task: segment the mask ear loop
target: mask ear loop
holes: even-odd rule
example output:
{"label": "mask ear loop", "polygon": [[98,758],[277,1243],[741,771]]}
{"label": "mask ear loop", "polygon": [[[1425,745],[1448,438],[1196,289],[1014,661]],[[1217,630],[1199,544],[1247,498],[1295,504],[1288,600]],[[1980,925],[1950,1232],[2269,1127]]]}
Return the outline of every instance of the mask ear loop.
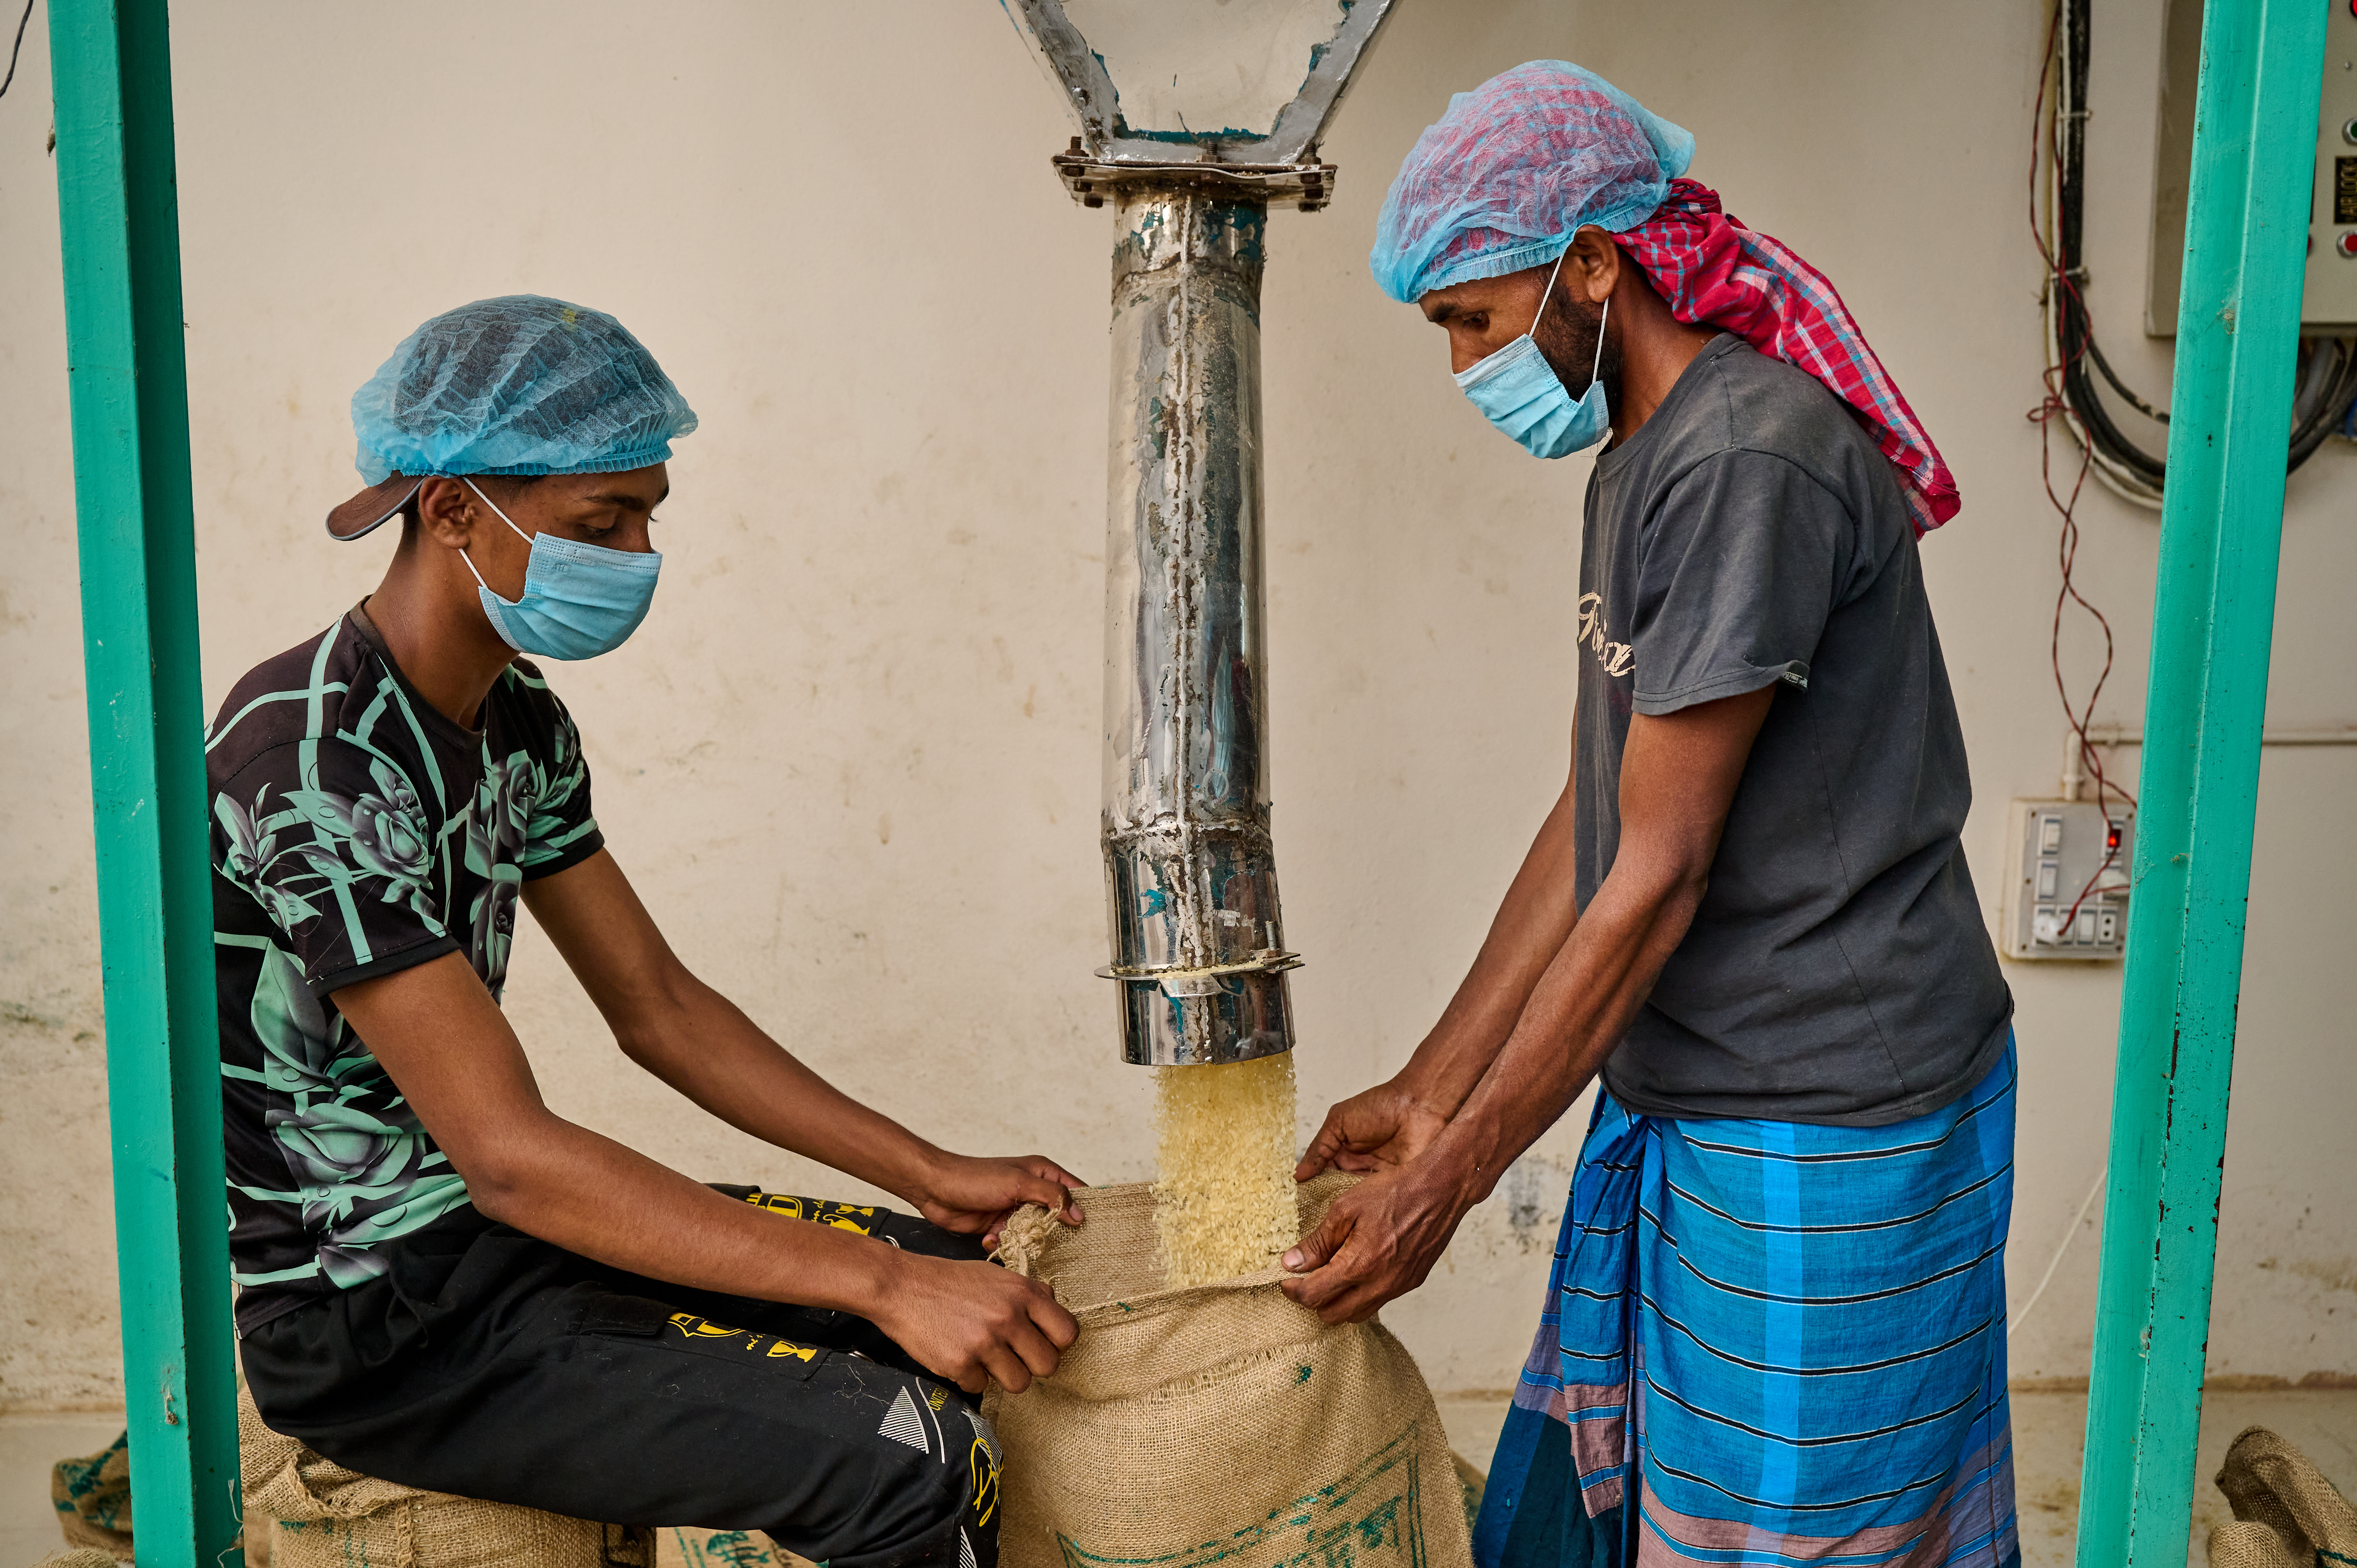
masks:
{"label": "mask ear loop", "polygon": [[[1536,328],[1552,296],[1553,290],[1563,262],[1570,248],[1567,244],[1565,251],[1559,253],[1530,329],[1526,334],[1535,343]],[[1591,370],[1590,384],[1594,385],[1599,374],[1605,328],[1609,322],[1610,297],[1607,295],[1598,330],[1598,342]]]}
{"label": "mask ear loop", "polygon": [[1564,251],[1559,253],[1542,296],[1542,302],[1526,334],[1535,342],[1535,333],[1547,305],[1551,300],[1553,290],[1563,262],[1570,247],[1568,242]]}
{"label": "mask ear loop", "polygon": [[[530,544],[533,537],[522,530],[482,492],[470,478],[460,476],[461,481],[471,490],[509,527]],[[487,583],[474,566],[467,551],[462,548],[460,553],[462,560],[468,567],[471,575],[475,575],[479,585],[485,593],[490,593]]]}

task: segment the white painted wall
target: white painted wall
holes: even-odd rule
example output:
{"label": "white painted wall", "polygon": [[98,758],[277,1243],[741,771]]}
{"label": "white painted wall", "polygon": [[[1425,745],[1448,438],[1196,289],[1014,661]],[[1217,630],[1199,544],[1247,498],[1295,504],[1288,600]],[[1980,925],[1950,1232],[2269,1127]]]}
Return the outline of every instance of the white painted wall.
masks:
{"label": "white painted wall", "polygon": [[[1099,1181],[1147,1175],[1146,1079],[1114,1060],[1095,837],[1108,217],[1072,207],[1045,166],[1069,128],[997,7],[978,0],[851,8],[799,3],[337,6],[243,0],[178,8],[177,93],[207,691],[316,630],[371,585],[390,543],[329,544],[317,519],[353,488],[346,398],[414,323],[461,300],[528,288],[613,310],[653,348],[705,418],[675,461],[663,596],[626,651],[556,675],[588,738],[600,821],[677,947],[821,1069],[929,1133],[973,1150],[1049,1149]],[[1441,337],[1369,283],[1363,262],[1383,187],[1448,93],[1534,56],[1578,59],[1698,134],[1696,176],[1832,274],[1955,467],[1966,509],[1925,551],[1980,792],[1968,847],[1992,901],[2007,797],[2051,792],[2062,731],[2046,663],[2056,524],[2038,485],[2038,271],[2023,224],[2029,103],[2044,16],[2031,0],[1405,4],[1325,146],[1342,172],[1330,212],[1275,218],[1265,313],[1276,815],[1300,1021],[1306,1116],[1403,1059],[1453,986],[1566,763],[1574,543],[1586,461],[1535,464],[1491,433],[1448,381]],[[18,80],[0,111],[0,638],[7,738],[0,768],[0,1406],[119,1400],[95,940],[45,24],[37,7]],[[2357,1371],[2357,1159],[2348,990],[2357,754],[2267,754],[2212,1354],[2213,1370],[2245,1376]],[[2024,1064],[2014,1299],[2041,1273],[2103,1159],[2118,972],[2014,968]],[[620,1061],[547,946],[526,929],[516,953],[511,1007],[557,1107],[702,1176],[851,1190],[707,1120]],[[1388,1315],[1444,1389],[1504,1387],[1534,1318],[1577,1127],[1563,1127],[1488,1208],[1428,1287]],[[2157,393],[2168,366],[2138,336],[2158,0],[2097,0],[2090,221],[2093,298],[2112,351]],[[2333,448],[2294,479],[2270,712],[2292,724],[2357,720],[2346,585],[2357,576],[2357,451]],[[2084,502],[2080,580],[2121,633],[2108,717],[2139,719],[2156,527],[2099,492]],[[2092,1218],[2013,1347],[2018,1376],[2084,1374],[2095,1258]],[[2073,624],[2064,649],[2083,689],[2092,644]]]}

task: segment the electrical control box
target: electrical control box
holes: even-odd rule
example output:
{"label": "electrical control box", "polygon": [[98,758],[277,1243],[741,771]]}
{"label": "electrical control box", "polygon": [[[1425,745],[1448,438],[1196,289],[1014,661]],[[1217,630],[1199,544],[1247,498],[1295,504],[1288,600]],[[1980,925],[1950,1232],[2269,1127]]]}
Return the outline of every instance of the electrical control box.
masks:
{"label": "electrical control box", "polygon": [[2006,958],[2019,961],[2119,961],[2125,953],[2134,820],[2123,801],[2103,808],[2093,802],[2018,799],[2010,803],[2007,834],[2007,879],[2002,900],[2000,950]]}
{"label": "electrical control box", "polygon": [[[2351,0],[2315,0],[2327,5],[2328,20],[2321,102],[2301,314],[2303,328],[2310,332],[2357,331],[2357,5]],[[2147,316],[2148,334],[2172,338],[2176,333],[2184,249],[2187,195],[2199,65],[2202,0],[2167,0]]]}

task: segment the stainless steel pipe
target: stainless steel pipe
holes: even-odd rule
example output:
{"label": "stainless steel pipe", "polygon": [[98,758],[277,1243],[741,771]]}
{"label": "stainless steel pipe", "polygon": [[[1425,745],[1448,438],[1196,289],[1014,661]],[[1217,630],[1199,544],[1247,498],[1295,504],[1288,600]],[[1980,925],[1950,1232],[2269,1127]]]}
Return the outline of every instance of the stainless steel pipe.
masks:
{"label": "stainless steel pipe", "polygon": [[1119,191],[1114,263],[1103,846],[1106,864],[1113,963],[1099,972],[1120,983],[1124,1059],[1160,1066],[1235,1062],[1290,1050],[1294,1043],[1286,972],[1300,961],[1284,947],[1271,838],[1265,747],[1265,641],[1263,576],[1259,304],[1266,203],[1197,188],[1140,186]]}

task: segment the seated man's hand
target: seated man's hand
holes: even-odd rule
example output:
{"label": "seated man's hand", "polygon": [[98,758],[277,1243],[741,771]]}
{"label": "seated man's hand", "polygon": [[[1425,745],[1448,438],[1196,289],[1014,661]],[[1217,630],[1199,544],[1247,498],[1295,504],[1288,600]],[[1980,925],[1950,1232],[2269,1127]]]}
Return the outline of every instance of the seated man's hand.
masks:
{"label": "seated man's hand", "polygon": [[988,1262],[943,1260],[906,1252],[897,1255],[900,1267],[871,1319],[920,1364],[969,1393],[978,1394],[993,1380],[1017,1394],[1056,1369],[1061,1351],[1077,1340],[1079,1326],[1043,1284]]}
{"label": "seated man's hand", "polygon": [[920,1189],[907,1195],[925,1219],[958,1234],[981,1235],[985,1247],[995,1246],[1005,1219],[1024,1204],[1037,1204],[1054,1212],[1068,1225],[1080,1225],[1084,1218],[1070,1189],[1087,1185],[1046,1157],[987,1158],[942,1154],[930,1161]]}
{"label": "seated man's hand", "polygon": [[1300,1277],[1286,1280],[1281,1287],[1291,1299],[1314,1310],[1329,1325],[1370,1319],[1386,1303],[1423,1283],[1472,1202],[1460,1183],[1431,1159],[1403,1166],[1381,1170],[1337,1198],[1319,1224],[1284,1255],[1283,1266]]}
{"label": "seated man's hand", "polygon": [[1422,1100],[1395,1079],[1334,1104],[1297,1166],[1296,1180],[1306,1182],[1328,1168],[1361,1173],[1405,1165],[1417,1157],[1448,1123],[1448,1116]]}

